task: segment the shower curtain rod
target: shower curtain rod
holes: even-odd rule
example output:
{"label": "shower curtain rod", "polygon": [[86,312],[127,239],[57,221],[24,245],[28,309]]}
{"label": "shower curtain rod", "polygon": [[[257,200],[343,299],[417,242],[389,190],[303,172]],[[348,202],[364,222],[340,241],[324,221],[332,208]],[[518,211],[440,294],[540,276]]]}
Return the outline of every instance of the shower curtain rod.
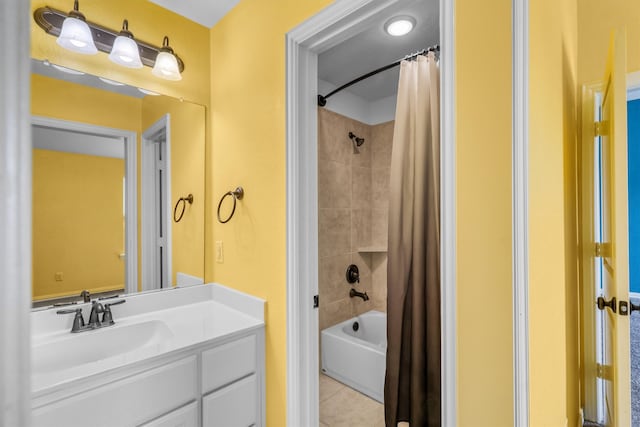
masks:
{"label": "shower curtain rod", "polygon": [[439,52],[441,46],[435,45],[428,48],[406,56],[400,60],[372,71],[357,78],[337,88],[326,95],[318,95],[318,105],[322,107],[326,106],[327,98],[359,82],[379,73],[398,66],[404,60],[409,60],[421,55],[425,55],[430,52]]}

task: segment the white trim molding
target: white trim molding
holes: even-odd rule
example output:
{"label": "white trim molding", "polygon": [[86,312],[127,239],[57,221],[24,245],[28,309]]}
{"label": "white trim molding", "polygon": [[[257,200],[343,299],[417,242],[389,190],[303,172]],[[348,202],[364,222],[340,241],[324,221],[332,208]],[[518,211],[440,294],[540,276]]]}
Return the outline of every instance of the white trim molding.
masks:
{"label": "white trim molding", "polygon": [[0,49],[3,55],[0,71],[0,251],[0,271],[2,275],[0,288],[0,426],[30,426],[30,338],[31,274],[31,250],[32,216],[31,163],[32,159],[30,117],[30,64],[29,60],[30,26],[30,3],[23,0],[1,0],[0,5]]}
{"label": "white trim molding", "polygon": [[136,132],[78,122],[39,116],[32,116],[31,125],[56,130],[63,130],[76,133],[93,135],[108,138],[121,138],[124,142],[124,155],[126,184],[125,199],[125,281],[126,293],[137,293],[138,271],[138,236],[137,160],[137,136]]}
{"label": "white trim molding", "polygon": [[514,427],[525,427],[529,425],[529,363],[528,286],[528,149],[529,79],[528,74],[529,56],[529,27],[528,0],[513,0],[513,41],[512,45],[513,63],[513,78],[512,123],[513,129],[512,152],[512,175],[513,279],[513,358],[514,380]]}
{"label": "white trim molding", "polygon": [[[338,0],[288,33],[286,39],[286,49],[287,189],[287,424],[293,426],[318,426],[318,342],[319,338],[317,310],[312,309],[313,295],[317,294],[318,275],[317,134],[317,60],[318,54],[357,34],[385,13],[408,4],[412,0]],[[456,426],[456,364],[455,210],[454,67],[454,0],[440,0],[442,93],[441,106],[442,155],[441,159],[442,175],[441,187],[443,228],[441,240],[443,244],[441,256],[442,273],[441,291],[442,303],[442,426]]]}
{"label": "white trim molding", "polygon": [[165,185],[166,195],[162,209],[162,217],[166,223],[166,270],[168,287],[172,287],[172,232],[173,224],[172,220],[171,175],[171,126],[170,114],[166,113],[142,133],[141,149],[141,210],[142,214],[141,247],[141,291],[159,289],[161,282],[158,271],[164,267],[157,265],[156,253],[157,245],[157,226],[156,219],[157,201],[155,175],[156,162],[155,158],[154,139],[160,131],[164,131],[165,141],[164,165],[166,181]]}
{"label": "white trim molding", "polygon": [[457,298],[456,275],[456,177],[455,114],[455,0],[440,0],[440,37],[441,53],[440,58],[441,80],[441,212],[441,307],[441,360],[442,426],[449,427],[457,426],[457,319],[456,304]]}

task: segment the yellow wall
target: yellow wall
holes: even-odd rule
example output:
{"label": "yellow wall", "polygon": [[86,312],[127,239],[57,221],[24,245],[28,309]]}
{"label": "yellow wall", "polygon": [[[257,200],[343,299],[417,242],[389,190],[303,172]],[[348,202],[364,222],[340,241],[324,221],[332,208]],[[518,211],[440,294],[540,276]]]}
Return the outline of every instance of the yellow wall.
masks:
{"label": "yellow wall", "polygon": [[511,167],[511,0],[478,1],[474,0],[456,0],[456,21],[456,169],[457,249],[458,393],[458,423],[461,427],[508,426],[513,425],[512,296]]}
{"label": "yellow wall", "polygon": [[578,83],[582,84],[601,81],[604,75],[605,66],[611,31],[616,28],[627,27],[627,68],[629,72],[640,70],[640,2],[633,0],[580,0],[578,10],[578,25],[579,43],[578,66]]}
{"label": "yellow wall", "polygon": [[576,155],[577,145],[578,5],[577,0],[541,0],[530,4],[530,73],[529,227],[530,371],[530,422],[532,426],[544,426],[577,425],[579,406],[579,329],[577,267]]}
{"label": "yellow wall", "polygon": [[[88,20],[113,29],[120,29],[124,18],[129,20],[129,28],[136,38],[155,45],[160,46],[165,35],[169,37],[171,46],[185,63],[185,69],[180,82],[173,82],[157,78],[151,74],[151,68],[145,66],[141,69],[133,70],[111,63],[106,53],[100,52],[92,56],[73,53],[58,46],[55,37],[48,35],[32,20],[31,31],[31,57],[42,60],[47,59],[53,63],[84,71],[88,73],[156,91],[177,98],[182,98],[205,105],[209,102],[209,30],[204,27],[145,0],[82,0],[80,4],[80,10]],[[31,0],[32,12],[40,7],[47,6],[67,12],[73,8],[73,0]]]}
{"label": "yellow wall", "polygon": [[[118,257],[124,250],[123,186],[124,160],[120,159],[38,149],[33,154],[33,299],[43,299],[67,295],[79,295],[84,288],[94,292],[124,288],[124,262]],[[64,274],[61,282],[54,279],[57,272]]]}
{"label": "yellow wall", "polygon": [[[227,190],[243,185],[247,193],[232,221],[222,226],[208,217],[214,238],[207,243],[206,271],[214,280],[267,299],[267,416],[269,425],[282,425],[285,418],[286,351],[285,216],[285,81],[284,34],[316,12],[330,1],[299,2],[244,0],[211,30],[211,111],[213,126],[213,181],[211,205]],[[511,128],[502,124],[511,122],[511,1],[492,0],[492,6],[473,0],[459,0],[457,4],[457,82],[458,254],[458,334],[459,422],[461,426],[507,426],[512,424],[511,256]],[[212,244],[216,240],[224,241],[225,264],[214,264]],[[491,393],[485,392],[491,383]]]}
{"label": "yellow wall", "polygon": [[314,0],[302,2],[243,0],[211,30],[212,61],[211,66],[211,110],[213,125],[213,151],[209,158],[213,163],[214,177],[210,203],[216,205],[223,193],[241,184],[246,192],[231,222],[222,225],[208,216],[208,227],[212,227],[214,240],[222,240],[224,244],[224,264],[214,264],[212,245],[207,246],[207,277],[212,271],[214,280],[267,300],[266,323],[267,426],[280,426],[286,423],[286,297],[285,128],[285,33],[329,3],[329,0]]}
{"label": "yellow wall", "polygon": [[[193,204],[186,204],[184,215],[179,223],[172,221],[172,284],[176,284],[176,273],[180,272],[204,278],[205,212],[204,213],[205,197],[205,110],[203,106],[163,96],[148,96],[142,99],[142,131],[148,128],[166,114],[170,113],[171,173],[171,199],[173,207],[180,198],[192,193],[194,197]],[[182,208],[178,207],[178,215]]]}

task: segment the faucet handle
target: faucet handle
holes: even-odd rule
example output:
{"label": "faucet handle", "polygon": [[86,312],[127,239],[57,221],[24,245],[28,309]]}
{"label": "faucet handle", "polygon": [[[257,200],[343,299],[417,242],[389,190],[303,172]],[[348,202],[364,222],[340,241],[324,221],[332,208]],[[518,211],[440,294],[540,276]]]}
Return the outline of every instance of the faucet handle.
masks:
{"label": "faucet handle", "polygon": [[60,314],[64,314],[81,313],[83,309],[79,308],[74,308],[72,309],[67,309],[59,310],[55,313]]}
{"label": "faucet handle", "polygon": [[60,314],[67,314],[76,313],[73,321],[73,325],[71,331],[72,333],[79,332],[85,327],[85,323],[82,314],[82,310],[82,308],[70,309],[59,310],[55,313]]}
{"label": "faucet handle", "polygon": [[127,301],[123,299],[121,300],[116,301],[109,303],[105,303],[104,307],[104,311],[102,321],[102,323],[108,326],[115,324],[115,323],[112,316],[111,307],[113,305],[117,305],[122,304],[126,302]]}

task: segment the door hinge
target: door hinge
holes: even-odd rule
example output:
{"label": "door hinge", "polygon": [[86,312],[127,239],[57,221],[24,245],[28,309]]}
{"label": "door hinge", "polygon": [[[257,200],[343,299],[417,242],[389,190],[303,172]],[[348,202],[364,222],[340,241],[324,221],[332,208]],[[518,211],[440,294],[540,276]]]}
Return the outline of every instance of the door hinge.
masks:
{"label": "door hinge", "polygon": [[603,243],[597,242],[599,243],[595,243],[595,245],[594,252],[596,257],[610,257],[611,253],[611,244],[609,243]]}
{"label": "door hinge", "polygon": [[594,133],[596,137],[599,136],[604,136],[608,135],[609,131],[609,122],[607,121],[601,121],[599,122],[595,122],[594,125]]}
{"label": "door hinge", "polygon": [[314,295],[313,298],[313,308],[318,308],[319,306],[319,295]]}
{"label": "door hinge", "polygon": [[613,379],[613,367],[610,365],[603,365],[598,363],[597,365],[596,363],[596,376],[599,378],[603,378],[601,379],[612,381]]}

